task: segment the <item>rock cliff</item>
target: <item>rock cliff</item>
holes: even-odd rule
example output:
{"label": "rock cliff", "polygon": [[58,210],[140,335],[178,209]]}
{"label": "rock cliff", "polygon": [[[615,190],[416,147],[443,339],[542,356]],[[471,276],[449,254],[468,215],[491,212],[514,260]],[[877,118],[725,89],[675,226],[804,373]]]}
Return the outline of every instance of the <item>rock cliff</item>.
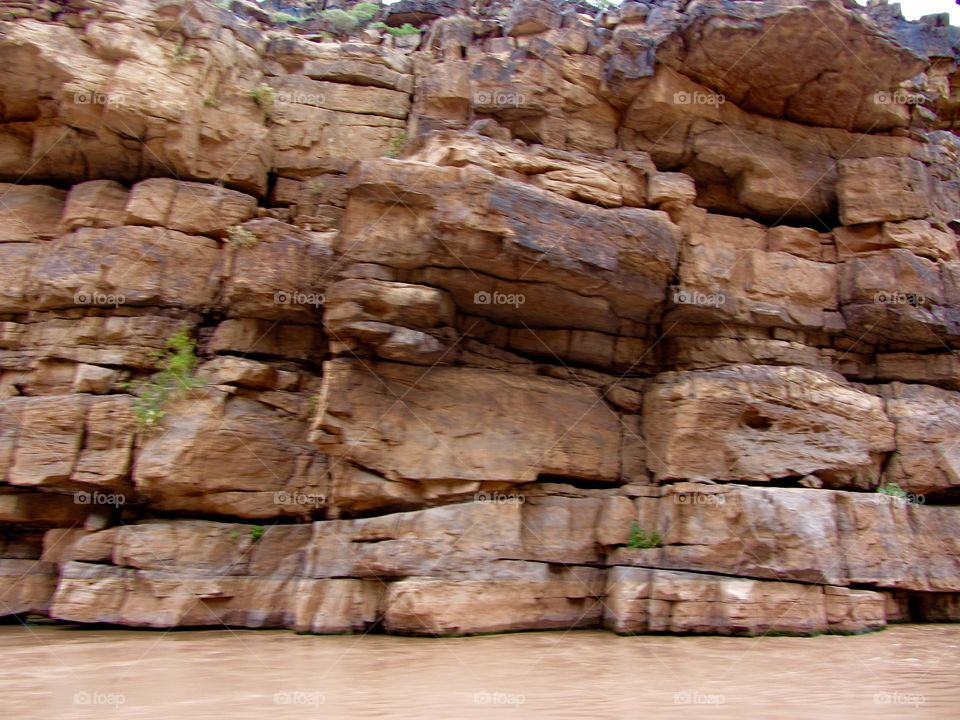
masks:
{"label": "rock cliff", "polygon": [[575,2],[416,0],[359,8],[352,3],[173,0],[0,0],[0,577],[0,615],[151,627],[204,626],[437,634],[602,626],[619,633],[857,633],[903,620],[960,620],[960,31],[939,15],[907,23],[892,6],[831,0],[655,0],[602,10]]}

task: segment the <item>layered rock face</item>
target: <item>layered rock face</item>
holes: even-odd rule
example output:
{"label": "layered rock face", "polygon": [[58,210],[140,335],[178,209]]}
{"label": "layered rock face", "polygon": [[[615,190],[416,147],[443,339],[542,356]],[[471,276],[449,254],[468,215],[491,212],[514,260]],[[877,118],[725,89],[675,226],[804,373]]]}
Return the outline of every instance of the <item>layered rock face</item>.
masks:
{"label": "layered rock face", "polygon": [[0,616],[46,615],[62,621],[154,627],[234,626],[325,633],[376,631],[431,635],[600,626],[619,633],[851,633],[902,620],[960,620],[960,304],[959,31],[936,16],[909,24],[885,4],[863,9],[840,0],[629,2],[607,13],[572,3],[518,0],[511,5],[405,0],[380,10],[385,24],[333,33],[319,3],[273,3],[302,19],[278,23],[262,6],[199,0],[53,0],[44,3],[0,2],[0,269]]}

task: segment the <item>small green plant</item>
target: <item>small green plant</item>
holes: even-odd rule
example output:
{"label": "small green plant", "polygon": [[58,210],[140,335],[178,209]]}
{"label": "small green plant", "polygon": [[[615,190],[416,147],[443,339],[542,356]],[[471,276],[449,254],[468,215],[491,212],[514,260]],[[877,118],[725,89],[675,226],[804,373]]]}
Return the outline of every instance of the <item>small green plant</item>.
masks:
{"label": "small green plant", "polygon": [[395,27],[389,26],[382,22],[374,23],[369,27],[388,32],[391,36],[398,37],[419,35],[421,31],[417,28],[409,23],[405,23],[399,27]]}
{"label": "small green plant", "polygon": [[276,98],[275,92],[273,88],[265,83],[262,83],[250,91],[250,97],[268,114],[272,111]]}
{"label": "small green plant", "polygon": [[195,58],[197,53],[195,49],[186,47],[186,44],[180,44],[175,51],[173,59],[176,63],[189,62]]}
{"label": "small green plant", "polygon": [[259,239],[255,234],[239,225],[229,226],[227,233],[229,242],[240,247],[250,247],[256,244]]}
{"label": "small green plant", "polygon": [[908,493],[904,490],[896,483],[881,484],[876,491],[877,493],[903,499],[907,498]]}
{"label": "small green plant", "polygon": [[239,539],[240,535],[238,531],[234,530],[229,533],[229,538],[235,541]]}
{"label": "small green plant", "polygon": [[404,131],[393,138],[390,142],[390,150],[385,155],[386,157],[393,158],[398,157],[403,148],[406,144],[408,140],[408,134]]}
{"label": "small green plant", "polygon": [[660,547],[662,544],[662,539],[659,533],[655,531],[647,532],[640,527],[638,522],[634,521],[631,524],[631,531],[627,547],[631,549],[646,549]]}
{"label": "small green plant", "polygon": [[286,23],[287,24],[300,22],[301,18],[293,14],[282,11],[277,11],[271,14],[271,20],[276,24]]}
{"label": "small green plant", "polygon": [[263,536],[265,531],[263,527],[258,525],[254,525],[251,529],[250,535],[253,542],[259,541]]}
{"label": "small green plant", "polygon": [[164,351],[158,354],[157,372],[149,379],[131,387],[137,395],[134,405],[134,413],[141,429],[146,429],[156,426],[164,415],[164,405],[179,393],[201,385],[202,381],[194,376],[198,362],[196,355],[196,344],[184,327],[168,339]]}

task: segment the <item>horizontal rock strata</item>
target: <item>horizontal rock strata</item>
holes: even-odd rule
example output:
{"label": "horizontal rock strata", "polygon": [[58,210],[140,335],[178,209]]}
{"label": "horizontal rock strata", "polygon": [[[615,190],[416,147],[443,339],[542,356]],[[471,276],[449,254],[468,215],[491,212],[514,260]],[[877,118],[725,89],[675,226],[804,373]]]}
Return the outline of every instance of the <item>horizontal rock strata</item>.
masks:
{"label": "horizontal rock strata", "polygon": [[353,27],[337,26],[318,3],[94,0],[0,4],[0,498],[0,616],[147,627],[288,628],[299,632],[449,635],[540,629],[605,628],[618,633],[864,633],[892,622],[960,620],[960,140],[960,32],[937,16],[907,23],[890,4],[863,8],[845,0],[729,2],[630,1],[606,10],[563,0],[515,0],[512,4],[401,0]]}

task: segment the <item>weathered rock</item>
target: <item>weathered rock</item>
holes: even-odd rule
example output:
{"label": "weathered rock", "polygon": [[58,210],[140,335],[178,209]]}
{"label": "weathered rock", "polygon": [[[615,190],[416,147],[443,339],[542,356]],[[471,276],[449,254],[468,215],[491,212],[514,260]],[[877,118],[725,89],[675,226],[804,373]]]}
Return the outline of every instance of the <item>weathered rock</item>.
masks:
{"label": "weathered rock", "polygon": [[154,370],[156,364],[156,354],[163,349],[168,339],[175,333],[191,323],[180,318],[157,315],[92,315],[66,318],[47,317],[27,326],[25,343],[40,357],[64,359],[82,363]]}
{"label": "weathered rock", "polygon": [[221,235],[231,226],[239,224],[252,217],[257,206],[256,199],[243,193],[202,183],[184,182],[163,178],[153,178],[136,184],[132,187],[126,207],[126,224],[135,225],[162,226],[188,234],[199,235],[215,233]]}
{"label": "weathered rock", "polygon": [[0,576],[3,588],[0,592],[0,618],[12,615],[46,615],[49,609],[50,601],[57,585],[57,576],[53,564],[29,559],[6,559],[0,559]]}
{"label": "weathered rock", "polygon": [[849,158],[879,158],[881,163],[909,157],[917,146],[910,138],[852,133],[837,129],[796,124],[747,113],[727,100],[726,96],[662,66],[649,77],[650,68],[629,71],[646,79],[624,80],[625,112],[619,135],[622,148],[649,152],[659,168],[680,170],[697,180],[699,205],[721,213],[767,217],[778,222],[790,218],[818,224],[837,212],[837,161]]}
{"label": "weathered rock", "polygon": [[300,418],[244,397],[235,396],[216,388],[193,390],[167,407],[159,433],[147,438],[138,454],[133,473],[134,484],[155,507],[171,511],[200,512],[250,518],[263,518],[308,514],[318,508],[296,502],[300,494],[326,494],[326,465],[322,456],[317,458],[305,442],[306,425]]}
{"label": "weathered rock", "polygon": [[108,228],[127,224],[127,205],[129,198],[129,191],[123,185],[111,180],[93,180],[74,185],[67,196],[62,223],[64,231],[69,232],[81,227]]}
{"label": "weathered rock", "polygon": [[[460,311],[514,324],[521,320],[532,328],[572,328],[610,333],[616,332],[618,318],[640,323],[653,321],[676,262],[679,231],[663,213],[630,208],[603,210],[498,177],[477,168],[439,168],[412,162],[382,161],[359,164],[354,172],[354,187],[337,247],[355,262],[377,262],[408,271],[409,277],[448,291]],[[469,266],[469,271],[439,270],[449,266]]]}
{"label": "weathered rock", "polygon": [[338,82],[322,82],[299,76],[286,76],[273,80],[273,86],[276,91],[276,102],[281,104],[285,103],[306,105],[340,113],[381,116],[397,119],[405,119],[409,111],[410,101],[408,93],[367,85],[352,86]]}
{"label": "weathered rock", "polygon": [[[871,131],[903,124],[903,118],[890,113],[887,106],[875,100],[875,95],[892,89],[917,72],[924,65],[919,55],[877,33],[867,19],[836,2],[803,3],[767,1],[729,4],[701,3],[687,10],[677,29],[658,50],[657,60],[710,87],[746,110],[814,125]],[[879,73],[863,72],[860,63],[882,69]]]}
{"label": "weathered rock", "polygon": [[388,631],[409,634],[443,635],[500,632],[535,627],[543,629],[592,627],[597,625],[602,615],[602,573],[596,569],[572,566],[556,570],[545,564],[502,561],[489,571],[489,579],[464,578],[453,580],[437,578],[415,578],[392,583],[389,588],[383,622]]}
{"label": "weathered rock", "polygon": [[615,567],[610,570],[604,608],[604,626],[621,634],[660,632],[734,635],[805,634],[824,632],[861,632],[882,628],[886,624],[885,601],[882,593],[827,586],[812,586],[796,583],[766,581],[630,567]]}
{"label": "weathered rock", "polygon": [[[265,355],[303,360],[322,357],[324,350],[324,334],[317,328],[306,325],[282,324],[276,321],[261,320],[253,318],[239,318],[226,320],[218,325],[211,339],[210,349],[214,352]],[[316,306],[307,302],[306,306],[312,311]]]}
{"label": "weathered rock", "polygon": [[243,230],[252,234],[254,239],[250,244],[236,246],[231,271],[223,287],[224,300],[232,317],[252,317],[263,320],[278,320],[286,322],[314,322],[325,299],[325,290],[335,264],[330,247],[332,238],[328,234],[308,232],[285,223],[267,219],[263,219],[244,224]]}
{"label": "weathered rock", "polygon": [[[571,152],[537,146],[521,148],[504,140],[487,139],[480,135],[449,132],[436,132],[428,135],[407,153],[406,158],[444,166],[462,167],[470,164],[483,167],[504,178],[524,181],[566,197],[607,207],[633,206],[643,208],[646,204],[645,173],[654,171],[652,161],[644,154],[636,153],[622,161],[599,159],[588,153]],[[665,196],[650,202],[657,203],[664,202],[670,193],[686,197],[694,190],[672,174],[661,174],[665,176],[653,189]],[[675,189],[669,190],[664,186],[671,181]]]}
{"label": "weathered rock", "polygon": [[930,213],[930,183],[923,165],[916,160],[887,158],[846,159],[839,163],[840,175],[837,188],[841,221],[845,226],[872,222],[908,220],[914,218],[926,218]]}
{"label": "weathered rock", "polygon": [[644,414],[650,466],[659,480],[740,480],[759,481],[814,474],[833,487],[876,485],[884,453],[894,449],[894,428],[884,412],[882,401],[821,373],[804,369],[741,365],[734,368],[686,373],[670,373],[657,377],[645,397]]}
{"label": "weathered rock", "polygon": [[[326,18],[279,22],[272,10],[309,11],[308,3],[111,2],[5,3],[0,41],[0,273],[0,615],[44,614],[70,621],[152,627],[264,627],[320,633],[381,631],[430,635],[605,626],[616,631],[737,634],[863,632],[890,622],[960,618],[960,519],[954,449],[960,386],[960,164],[957,31],[938,20],[908,24],[891,5],[784,0],[630,3],[599,13],[565,0],[518,0],[510,6],[443,0],[401,0],[378,13],[393,28],[412,22],[418,31],[336,30]],[[171,376],[185,388],[150,399]],[[197,345],[169,344],[186,333]]]}
{"label": "weathered rock", "polygon": [[943,347],[943,338],[960,336],[960,313],[954,302],[950,266],[922,258],[903,248],[854,257],[841,265],[839,279],[839,297],[848,332],[858,339],[878,345],[901,342],[917,349],[939,349]]}
{"label": "weathered rock", "polygon": [[[545,378],[519,377],[492,371],[438,367],[428,370],[391,364],[363,365],[357,362],[339,360],[325,364],[324,383],[314,430],[315,439],[330,455],[354,462],[390,478],[426,482],[530,482],[545,474],[615,482],[619,472],[619,426],[616,415],[601,404],[593,391]],[[466,403],[472,408],[468,416],[451,410]]]}
{"label": "weathered rock", "polygon": [[420,331],[454,325],[454,305],[448,295],[442,291],[422,286],[365,279],[347,279],[330,287],[324,319],[327,331],[338,344],[352,353],[365,346],[371,347],[374,353],[385,359],[420,364],[429,364],[443,357],[445,347],[435,337]]}
{"label": "weathered rock", "polygon": [[514,0],[511,10],[504,27],[506,34],[513,36],[534,34],[560,27],[561,17],[554,4],[546,0]]}
{"label": "weathered rock", "polygon": [[960,486],[960,453],[954,441],[960,420],[960,398],[953,392],[927,386],[893,383],[886,393],[886,411],[895,424],[897,449],[884,473],[885,482],[894,482],[909,493],[920,494],[948,490]]}
{"label": "weathered rock", "polygon": [[3,442],[10,442],[10,461],[5,480],[13,485],[67,490],[79,487],[116,487],[121,486],[129,470],[135,423],[131,400],[128,396],[93,397],[84,393],[60,397],[13,398],[4,402],[13,422],[5,426]]}
{"label": "weathered rock", "polygon": [[[960,516],[953,507],[929,507],[885,495],[813,489],[718,487],[690,484],[671,487],[660,499],[641,497],[636,500],[636,521],[644,531],[660,533],[662,546],[649,549],[616,548],[608,554],[608,565],[628,565],[830,585],[865,585],[922,591],[951,592],[960,582],[960,564],[956,550],[956,529]],[[626,544],[631,527],[623,525],[618,543]]]}
{"label": "weathered rock", "polygon": [[2,200],[0,207],[0,224],[4,228],[0,233],[0,242],[26,242],[51,239],[58,234],[66,196],[64,191],[42,185],[25,185],[0,183],[0,196]]}
{"label": "weathered rock", "polygon": [[709,214],[700,229],[692,234],[681,260],[679,271],[679,283],[669,297],[676,307],[671,318],[698,320],[719,317],[745,325],[821,328],[828,324],[829,315],[837,312],[836,268],[833,264],[809,260],[787,252],[769,252],[765,250],[766,236],[763,227],[749,221]]}
{"label": "weathered rock", "polygon": [[184,306],[195,307],[212,303],[215,297],[219,258],[218,247],[215,241],[170,230],[125,227],[109,229],[80,229],[55,241],[41,253],[32,272],[32,294],[36,297],[33,306],[39,309],[74,307],[116,307],[122,305]]}

